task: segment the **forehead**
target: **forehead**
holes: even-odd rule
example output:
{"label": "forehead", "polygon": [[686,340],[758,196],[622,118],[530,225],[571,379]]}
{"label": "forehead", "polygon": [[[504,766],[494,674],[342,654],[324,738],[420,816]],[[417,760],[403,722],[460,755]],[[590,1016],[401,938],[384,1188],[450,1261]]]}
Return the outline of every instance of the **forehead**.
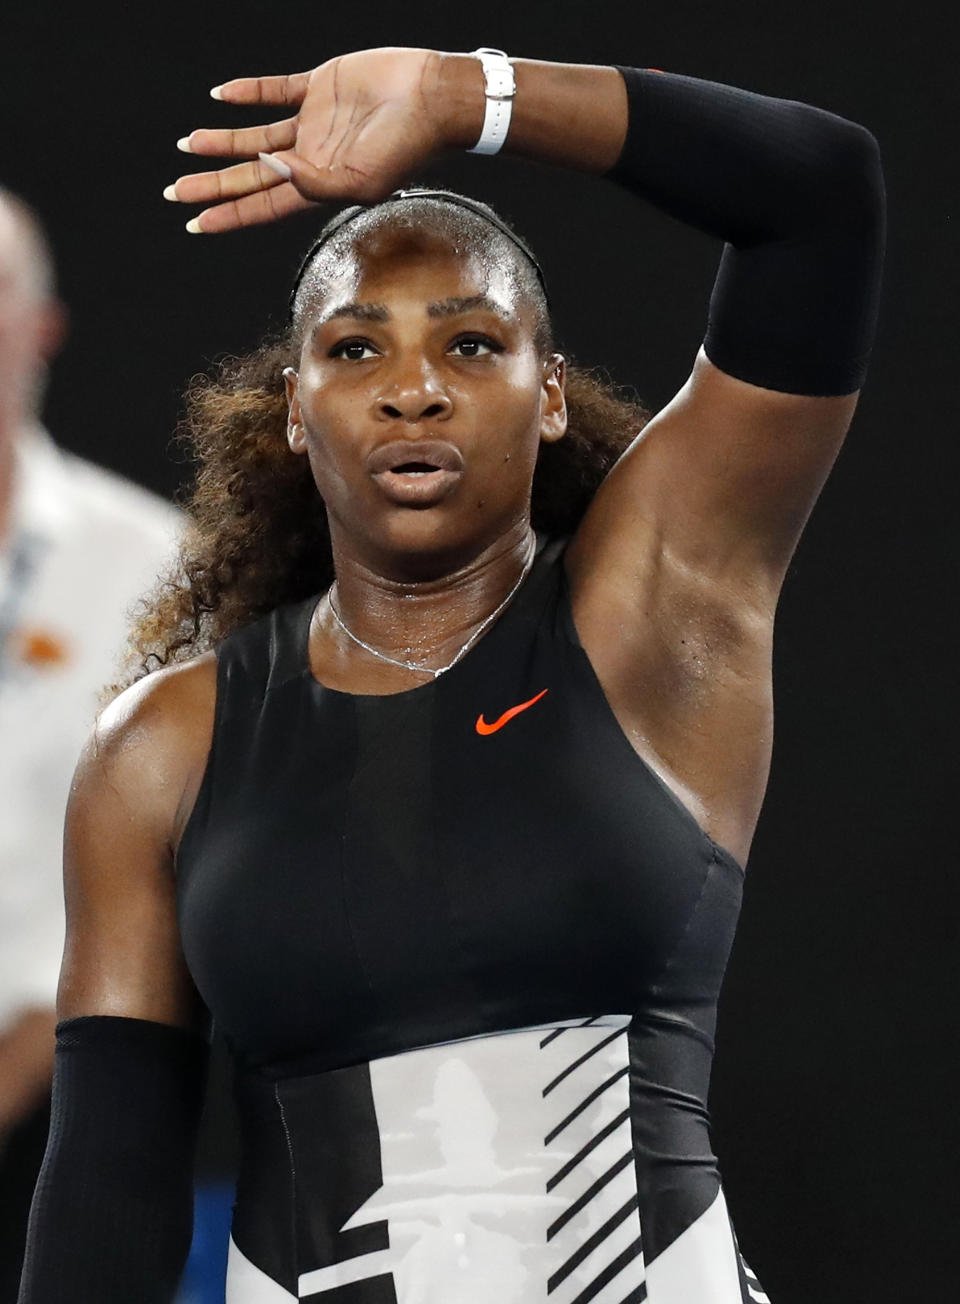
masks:
{"label": "forehead", "polygon": [[505,269],[489,262],[476,254],[462,254],[454,250],[424,251],[400,250],[376,255],[356,254],[328,280],[323,307],[328,309],[342,297],[363,300],[375,298],[384,303],[397,298],[420,300],[426,303],[455,298],[485,297],[511,315],[516,313],[516,289]]}
{"label": "forehead", "polygon": [[520,319],[528,316],[512,261],[493,258],[482,250],[461,248],[456,240],[438,239],[434,233],[403,232],[377,233],[379,238],[363,240],[344,249],[336,246],[321,251],[307,275],[301,321],[304,328],[326,319],[348,304],[374,303],[386,306],[403,304],[405,308],[422,304],[425,312],[429,305],[452,300],[486,299],[486,307],[509,319]]}

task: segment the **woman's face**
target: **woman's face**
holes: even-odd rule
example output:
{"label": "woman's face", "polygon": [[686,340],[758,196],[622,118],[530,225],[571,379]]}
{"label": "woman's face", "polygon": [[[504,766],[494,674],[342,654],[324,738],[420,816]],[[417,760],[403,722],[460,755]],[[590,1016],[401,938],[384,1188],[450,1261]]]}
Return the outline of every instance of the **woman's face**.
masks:
{"label": "woman's face", "polygon": [[288,437],[292,451],[306,454],[327,511],[336,556],[346,552],[382,573],[402,579],[441,560],[445,563],[473,556],[528,520],[531,483],[540,442],[559,438],[566,428],[562,357],[541,358],[535,346],[533,314],[506,271],[437,245],[351,258],[330,280],[305,330],[298,373],[286,372],[290,409]]}

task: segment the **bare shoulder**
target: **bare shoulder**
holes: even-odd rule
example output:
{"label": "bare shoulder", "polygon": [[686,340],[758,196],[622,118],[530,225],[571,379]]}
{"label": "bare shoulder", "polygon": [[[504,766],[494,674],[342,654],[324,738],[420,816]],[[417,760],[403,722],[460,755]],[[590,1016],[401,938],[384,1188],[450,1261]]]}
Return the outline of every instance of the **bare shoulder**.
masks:
{"label": "bare shoulder", "polygon": [[153,672],[120,693],[100,714],[81,759],[75,784],[107,782],[115,792],[136,802],[140,817],[158,821],[175,846],[189,815],[204,772],[212,740],[216,702],[216,653],[209,652]]}
{"label": "bare shoulder", "polygon": [[202,780],[212,736],[216,694],[216,659],[212,653],[152,673],[123,692],[101,713],[78,764],[68,805],[64,842],[64,881],[67,915],[67,938],[58,999],[60,1018],[84,1014],[113,1014],[197,1027],[203,1012],[182,955],[178,930],[174,865],[176,846]]}

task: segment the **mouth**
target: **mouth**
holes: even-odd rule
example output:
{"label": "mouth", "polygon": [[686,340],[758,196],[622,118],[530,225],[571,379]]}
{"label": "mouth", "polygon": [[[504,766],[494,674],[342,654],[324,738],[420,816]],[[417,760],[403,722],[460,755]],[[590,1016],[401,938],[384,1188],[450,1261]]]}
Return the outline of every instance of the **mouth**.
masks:
{"label": "mouth", "polygon": [[455,488],[463,473],[463,459],[458,449],[445,441],[419,441],[395,440],[375,450],[368,461],[368,468],[374,481],[389,500],[398,504],[418,508],[430,507],[441,501]]}
{"label": "mouth", "polygon": [[437,471],[443,469],[433,464],[415,461],[400,464],[389,469],[389,474],[408,476],[422,476],[429,475]]}

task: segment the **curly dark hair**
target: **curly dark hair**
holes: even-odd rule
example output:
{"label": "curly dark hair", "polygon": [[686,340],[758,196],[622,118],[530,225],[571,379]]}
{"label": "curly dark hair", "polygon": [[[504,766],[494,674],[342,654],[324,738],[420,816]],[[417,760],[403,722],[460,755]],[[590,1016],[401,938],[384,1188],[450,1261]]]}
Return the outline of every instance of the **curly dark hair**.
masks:
{"label": "curly dark hair", "polygon": [[[184,504],[192,520],[175,567],[143,601],[130,635],[127,678],[113,692],[155,670],[212,648],[230,633],[282,605],[322,592],[334,579],[327,517],[307,460],[290,452],[286,438],[288,412],[282,370],[298,362],[303,313],[295,313],[288,328],[243,358],[226,358],[212,375],[194,377],[186,393],[186,415],[177,436],[196,464],[195,482]],[[534,529],[552,535],[572,534],[607,472],[651,415],[597,372],[571,365],[566,378],[568,429],[562,440],[541,446],[532,485],[531,518]],[[545,298],[534,267],[504,235],[475,214],[430,200],[425,213],[409,212],[410,201],[390,206],[378,226],[366,213],[362,231],[351,246],[399,219],[408,231],[413,217],[444,239],[474,252],[481,227],[488,257],[513,261],[522,292],[533,296],[537,346],[544,355],[554,348]],[[322,292],[324,249],[316,267],[297,297]],[[332,244],[342,244],[348,233],[341,228]],[[344,256],[341,248],[329,251],[337,258]]]}

